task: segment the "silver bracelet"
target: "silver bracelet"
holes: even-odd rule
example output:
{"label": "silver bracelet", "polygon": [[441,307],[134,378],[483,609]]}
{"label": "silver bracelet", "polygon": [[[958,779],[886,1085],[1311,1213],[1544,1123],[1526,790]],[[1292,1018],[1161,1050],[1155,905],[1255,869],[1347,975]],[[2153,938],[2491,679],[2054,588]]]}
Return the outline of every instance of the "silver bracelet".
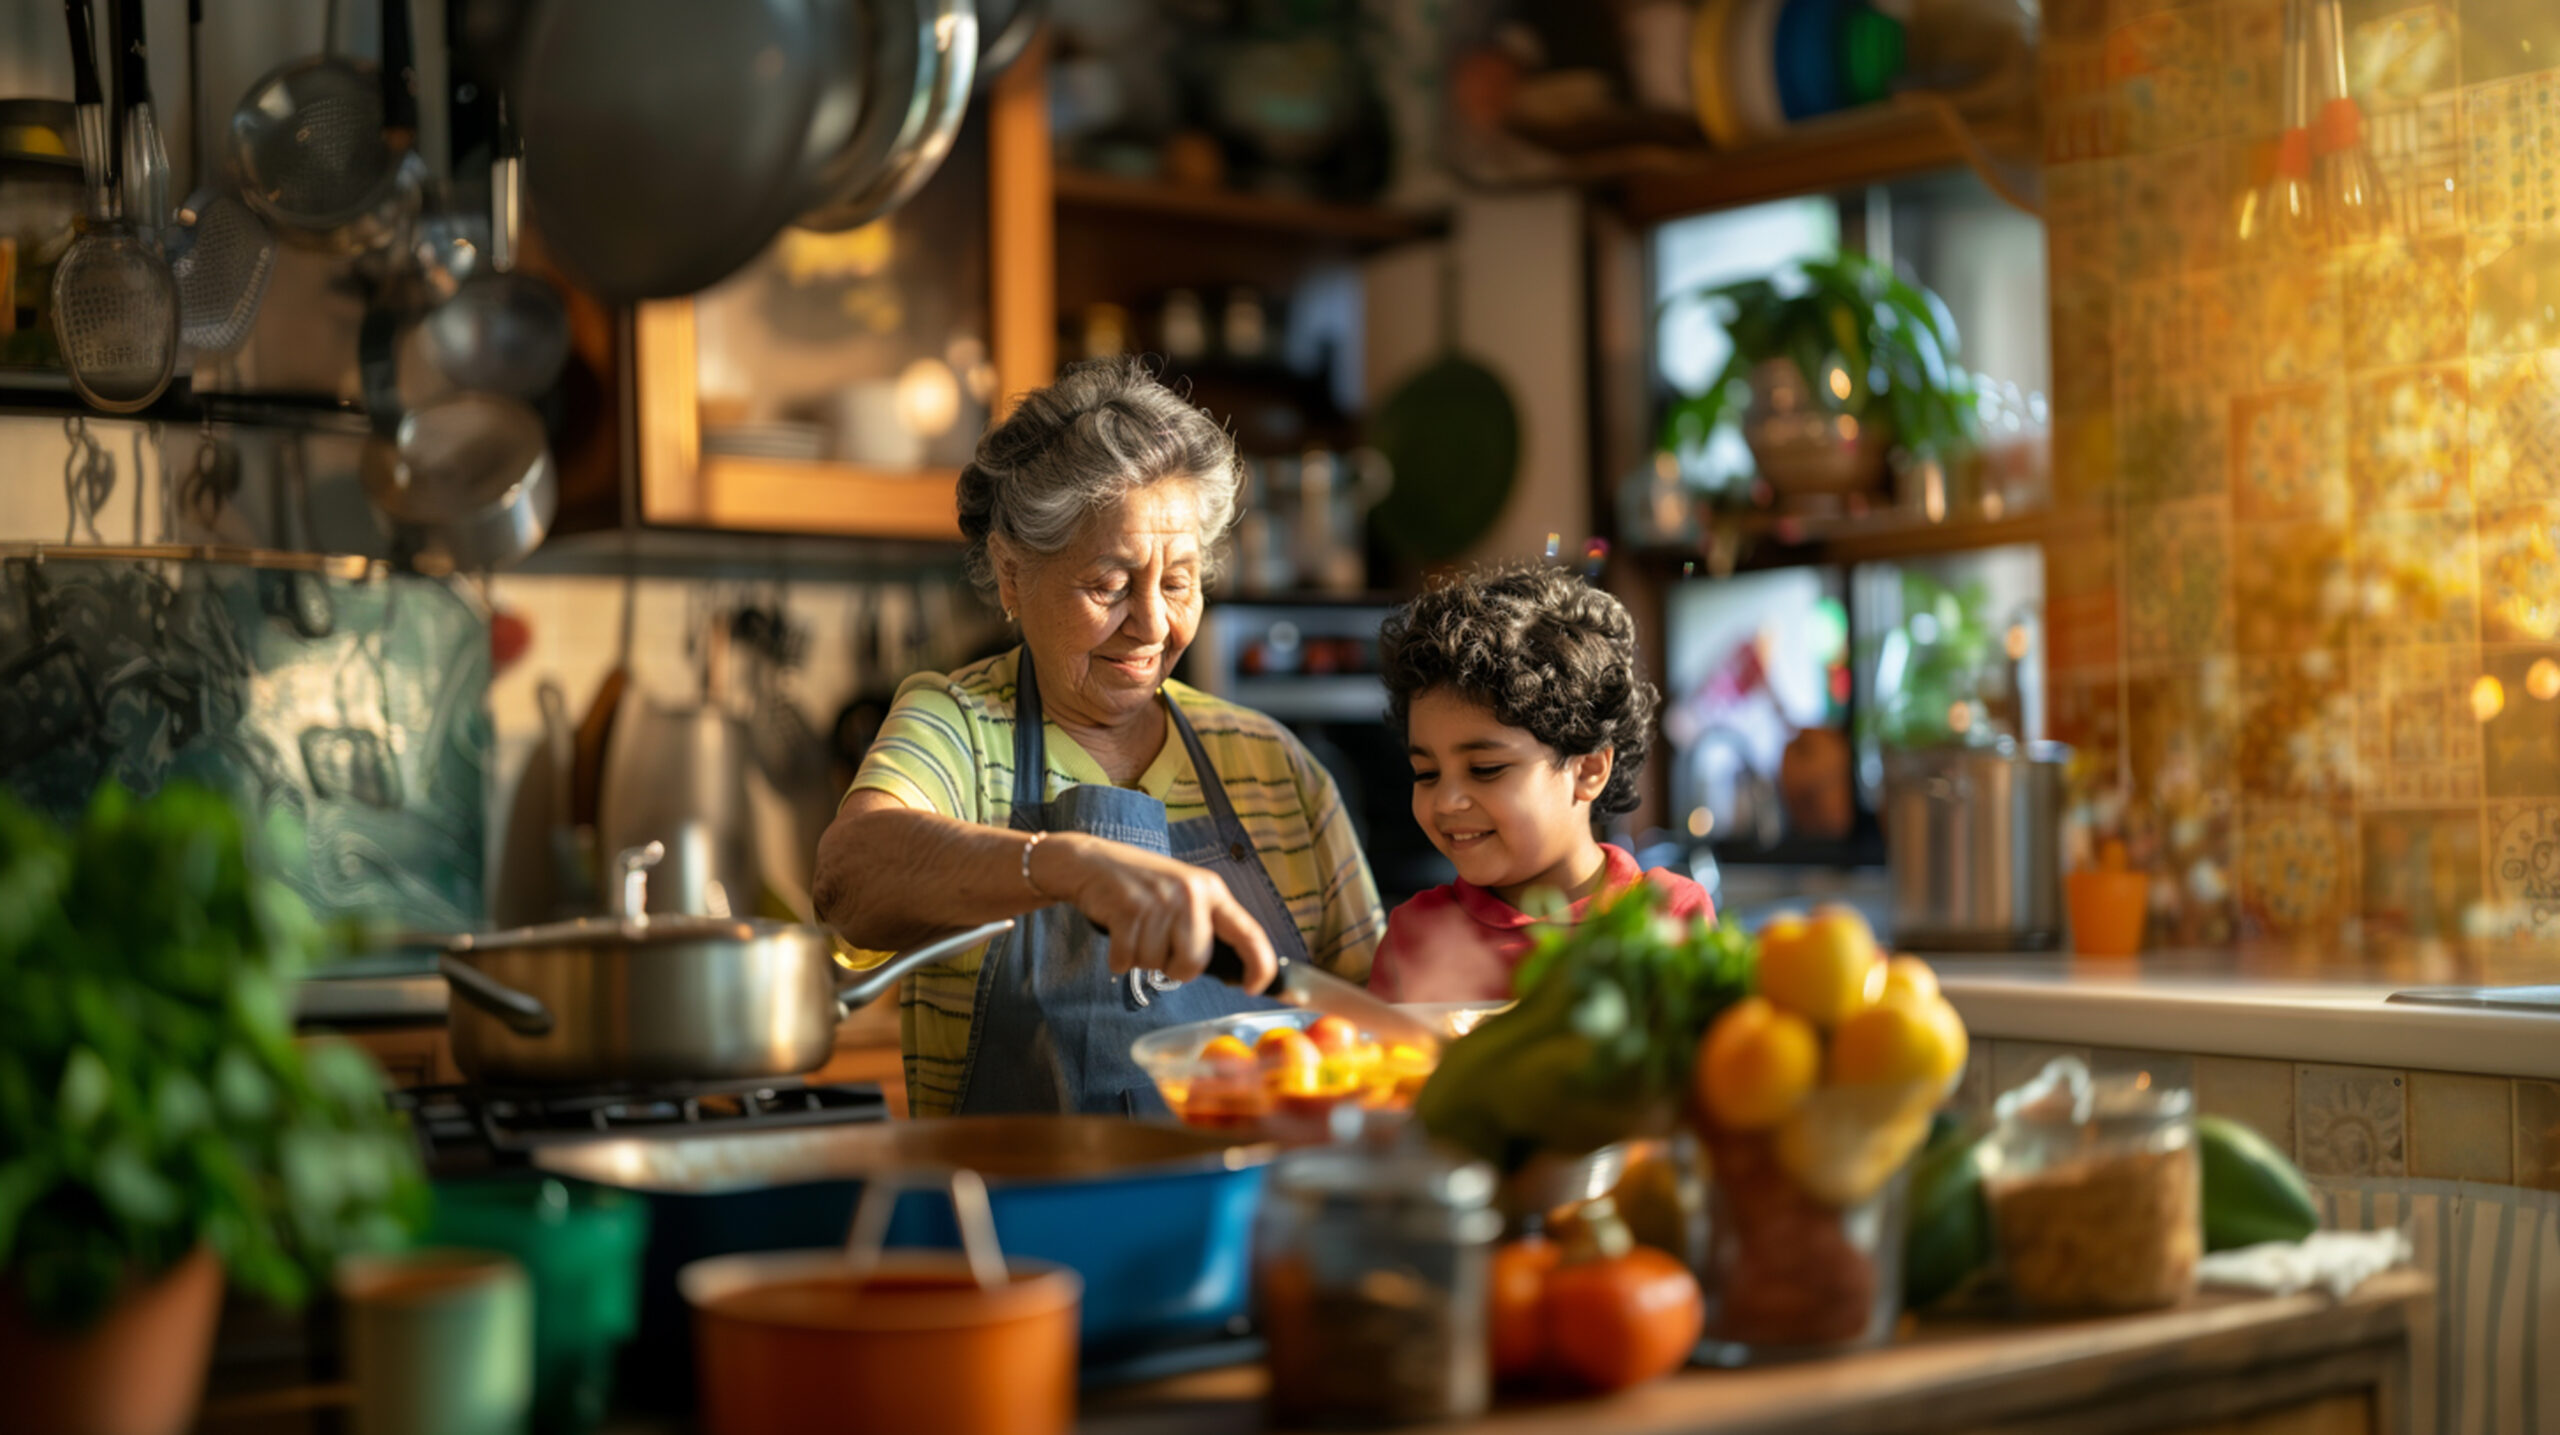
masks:
{"label": "silver bracelet", "polygon": [[1041,889],[1032,875],[1031,867],[1032,853],[1048,834],[1043,831],[1033,833],[1021,852],[1021,873],[1024,883],[1038,896],[1047,897],[1047,893]]}

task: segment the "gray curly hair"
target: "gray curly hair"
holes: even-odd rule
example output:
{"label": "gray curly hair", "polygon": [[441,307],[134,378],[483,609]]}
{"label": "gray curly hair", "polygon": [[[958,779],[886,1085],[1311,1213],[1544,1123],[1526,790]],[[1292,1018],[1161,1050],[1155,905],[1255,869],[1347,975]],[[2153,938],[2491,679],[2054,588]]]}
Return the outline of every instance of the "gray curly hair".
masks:
{"label": "gray curly hair", "polygon": [[959,479],[957,500],[968,574],[981,590],[993,592],[996,578],[989,542],[995,536],[1045,557],[1063,551],[1089,516],[1117,504],[1132,491],[1169,478],[1190,479],[1197,487],[1204,564],[1215,565],[1219,542],[1237,516],[1243,470],[1231,437],[1213,418],[1160,380],[1144,360],[1122,357],[1069,363],[1052,384],[1025,395],[1008,419],[985,434]]}

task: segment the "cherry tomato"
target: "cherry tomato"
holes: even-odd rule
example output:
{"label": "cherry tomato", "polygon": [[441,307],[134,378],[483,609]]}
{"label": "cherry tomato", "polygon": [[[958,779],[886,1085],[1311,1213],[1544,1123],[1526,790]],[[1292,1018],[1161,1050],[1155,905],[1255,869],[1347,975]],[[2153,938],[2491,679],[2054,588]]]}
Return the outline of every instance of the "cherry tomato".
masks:
{"label": "cherry tomato", "polygon": [[1213,1068],[1222,1068],[1231,1064],[1253,1065],[1255,1060],[1254,1052],[1247,1048],[1242,1041],[1231,1035],[1222,1034],[1209,1040],[1201,1049],[1197,1057],[1200,1062]]}
{"label": "cherry tomato", "polygon": [[1548,1341],[1543,1312],[1546,1282],[1561,1258],[1558,1245],[1537,1235],[1500,1246],[1494,1253],[1491,1269],[1489,1317],[1493,1370],[1497,1381],[1513,1381],[1535,1376],[1545,1367]]}
{"label": "cherry tomato", "polygon": [[1361,1034],[1357,1026],[1344,1017],[1326,1016],[1320,1018],[1309,1027],[1306,1034],[1318,1050],[1329,1056],[1342,1055],[1354,1052],[1362,1043]]}
{"label": "cherry tomato", "polygon": [[1304,1032],[1292,1027],[1279,1027],[1266,1032],[1256,1044],[1254,1054],[1267,1081],[1311,1085],[1322,1055]]}
{"label": "cherry tomato", "polygon": [[1557,1268],[1546,1279],[1542,1308],[1554,1366],[1583,1386],[1599,1393],[1623,1389],[1667,1375],[1685,1364],[1703,1329],[1704,1304],[1696,1279],[1678,1259],[1660,1250],[1639,1245],[1625,1255]]}

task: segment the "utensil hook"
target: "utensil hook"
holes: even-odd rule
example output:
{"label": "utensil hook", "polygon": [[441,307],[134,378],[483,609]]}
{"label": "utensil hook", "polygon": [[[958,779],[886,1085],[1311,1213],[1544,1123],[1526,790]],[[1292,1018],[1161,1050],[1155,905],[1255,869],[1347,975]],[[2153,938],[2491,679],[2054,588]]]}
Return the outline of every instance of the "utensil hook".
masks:
{"label": "utensil hook", "polygon": [[846,1256],[857,1274],[867,1276],[880,1262],[889,1225],[900,1196],[909,1191],[942,1191],[948,1195],[960,1234],[963,1253],[974,1281],[982,1289],[999,1289],[1009,1280],[994,1225],[986,1186],[979,1174],[965,1167],[946,1170],[866,1173],[863,1192],[854,1214],[846,1245]]}

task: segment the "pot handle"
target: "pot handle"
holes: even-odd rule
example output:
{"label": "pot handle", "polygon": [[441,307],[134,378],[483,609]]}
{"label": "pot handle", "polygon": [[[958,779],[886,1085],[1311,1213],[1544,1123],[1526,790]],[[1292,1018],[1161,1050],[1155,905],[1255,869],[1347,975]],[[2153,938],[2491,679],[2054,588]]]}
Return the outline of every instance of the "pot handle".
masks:
{"label": "pot handle", "polygon": [[971,1275],[981,1289],[999,1289],[1009,1281],[1003,1255],[995,1230],[986,1186],[978,1173],[965,1167],[946,1170],[875,1171],[867,1174],[846,1243],[846,1258],[858,1273],[866,1273],[877,1266],[900,1194],[917,1190],[940,1191],[948,1194]]}
{"label": "pot handle", "polygon": [[551,1033],[555,1023],[553,1013],[541,1000],[503,984],[448,952],[441,957],[438,965],[451,990],[495,1017],[517,1034],[528,1037],[540,1037]]}
{"label": "pot handle", "polygon": [[1011,930],[1016,919],[1004,918],[957,933],[891,957],[880,966],[851,974],[839,987],[837,995],[840,1015],[847,1015],[884,995],[901,977],[920,967],[950,957]]}

